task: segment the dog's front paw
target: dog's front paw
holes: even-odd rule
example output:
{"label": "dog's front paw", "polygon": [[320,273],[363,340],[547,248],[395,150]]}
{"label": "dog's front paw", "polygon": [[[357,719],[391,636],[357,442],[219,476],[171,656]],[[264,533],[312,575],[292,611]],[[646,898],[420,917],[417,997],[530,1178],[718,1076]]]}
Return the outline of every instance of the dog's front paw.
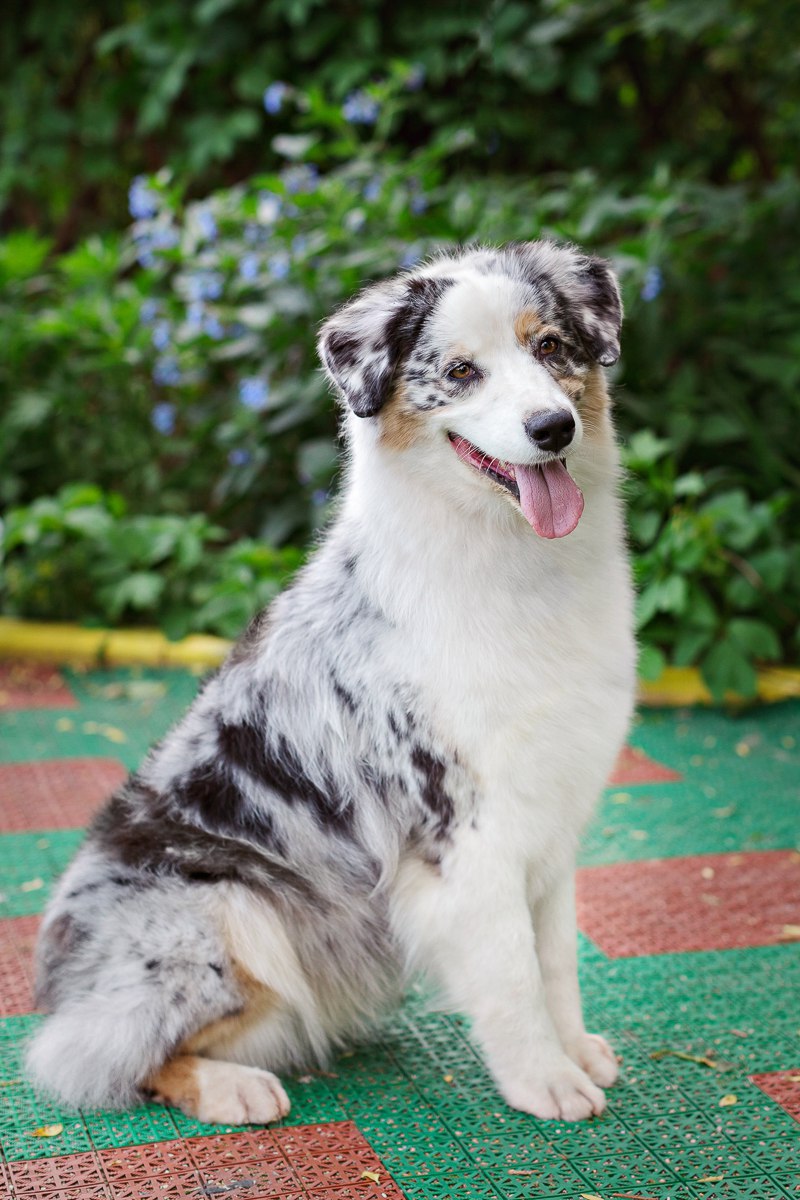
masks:
{"label": "dog's front paw", "polygon": [[586,1033],[565,1047],[570,1058],[583,1069],[593,1082],[601,1087],[611,1087],[618,1077],[619,1068],[616,1056],[612,1048],[602,1036]]}
{"label": "dog's front paw", "polygon": [[593,1083],[587,1074],[565,1056],[556,1061],[531,1080],[500,1087],[508,1105],[542,1119],[558,1119],[566,1121],[580,1121],[602,1113],[607,1105],[603,1091]]}

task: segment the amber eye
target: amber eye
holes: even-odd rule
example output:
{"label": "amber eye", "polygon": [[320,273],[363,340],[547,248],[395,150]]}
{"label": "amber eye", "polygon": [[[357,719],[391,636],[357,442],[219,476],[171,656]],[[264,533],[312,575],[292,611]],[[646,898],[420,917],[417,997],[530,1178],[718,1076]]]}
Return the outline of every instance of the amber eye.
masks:
{"label": "amber eye", "polygon": [[557,352],[560,347],[560,342],[556,337],[548,335],[542,338],[539,344],[539,352],[545,356],[550,356]]}
{"label": "amber eye", "polygon": [[447,371],[448,377],[457,380],[464,380],[470,378],[476,373],[474,367],[470,364],[466,362],[459,362]]}

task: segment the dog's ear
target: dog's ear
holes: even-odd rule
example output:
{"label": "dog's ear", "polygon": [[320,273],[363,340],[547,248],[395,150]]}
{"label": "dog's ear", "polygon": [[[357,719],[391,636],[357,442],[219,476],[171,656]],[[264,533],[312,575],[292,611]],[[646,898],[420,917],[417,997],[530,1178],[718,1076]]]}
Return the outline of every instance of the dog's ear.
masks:
{"label": "dog's ear", "polygon": [[507,250],[521,266],[523,275],[533,287],[555,296],[561,309],[565,310],[577,336],[593,359],[603,366],[611,366],[620,356],[620,333],[622,318],[622,305],[618,284],[611,265],[604,259],[587,254],[576,247],[562,245],[546,240],[509,244]]}
{"label": "dog's ear", "polygon": [[361,417],[373,417],[388,399],[400,365],[418,338],[423,324],[448,281],[414,276],[397,278],[370,286],[336,312],[322,327],[318,341],[318,352],[328,377],[356,414]]}
{"label": "dog's ear", "polygon": [[578,257],[576,275],[575,316],[578,333],[594,360],[603,366],[613,365],[620,358],[620,335],[622,320],[622,302],[617,278],[610,264],[605,260],[598,257],[582,255]]}

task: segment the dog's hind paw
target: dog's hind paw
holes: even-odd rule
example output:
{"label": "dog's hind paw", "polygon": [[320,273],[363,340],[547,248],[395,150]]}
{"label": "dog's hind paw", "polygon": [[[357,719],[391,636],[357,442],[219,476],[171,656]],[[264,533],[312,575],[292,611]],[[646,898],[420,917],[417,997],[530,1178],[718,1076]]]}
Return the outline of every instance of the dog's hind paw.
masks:
{"label": "dog's hind paw", "polygon": [[290,1110],[290,1102],[278,1078],[270,1072],[252,1067],[194,1056],[182,1056],[167,1064],[150,1083],[158,1102],[174,1105],[202,1122],[231,1125],[252,1124],[268,1124],[286,1116]]}
{"label": "dog's hind paw", "polygon": [[612,1048],[602,1036],[586,1033],[573,1043],[565,1046],[569,1057],[582,1068],[595,1084],[601,1087],[610,1087],[617,1080],[619,1073],[618,1061]]}
{"label": "dog's hind paw", "polygon": [[601,1089],[595,1085],[586,1073],[565,1057],[548,1069],[544,1070],[534,1081],[503,1087],[502,1091],[507,1102],[513,1107],[542,1119],[556,1119],[570,1122],[583,1120],[602,1113],[606,1105],[605,1095]]}

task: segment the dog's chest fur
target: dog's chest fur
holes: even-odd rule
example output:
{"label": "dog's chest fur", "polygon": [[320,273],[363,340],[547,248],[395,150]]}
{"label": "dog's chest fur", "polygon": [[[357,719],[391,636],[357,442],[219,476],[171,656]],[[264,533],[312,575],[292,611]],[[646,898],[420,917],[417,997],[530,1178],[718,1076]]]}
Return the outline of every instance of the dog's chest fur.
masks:
{"label": "dog's chest fur", "polygon": [[464,771],[453,824],[440,850],[443,866],[458,849],[462,832],[478,830],[488,844],[546,878],[569,859],[592,802],[607,777],[630,715],[635,655],[630,631],[631,595],[619,514],[611,482],[590,491],[592,508],[568,544],[544,544],[523,524],[462,514],[431,497],[407,491],[402,466],[379,458],[355,482],[356,499],[348,511],[369,511],[374,552],[365,585],[396,620],[381,650],[387,674],[406,678],[432,723],[434,740],[452,748]]}

